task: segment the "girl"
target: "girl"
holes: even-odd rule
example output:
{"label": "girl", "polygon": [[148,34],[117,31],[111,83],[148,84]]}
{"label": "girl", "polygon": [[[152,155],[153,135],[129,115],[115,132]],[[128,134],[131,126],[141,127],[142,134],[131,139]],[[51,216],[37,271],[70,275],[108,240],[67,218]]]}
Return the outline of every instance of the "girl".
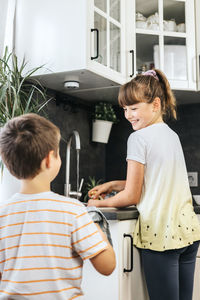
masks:
{"label": "girl", "polygon": [[[128,139],[127,156],[127,176],[126,181],[111,181],[95,187],[89,191],[89,196],[94,199],[89,200],[89,206],[106,207],[120,207],[136,205],[139,212],[139,216],[134,234],[134,245],[140,249],[141,256],[149,295],[151,300],[191,300],[192,296],[195,261],[200,238],[200,225],[193,209],[185,162],[181,145],[177,134],[163,121],[169,117],[176,118],[176,103],[168,81],[164,74],[159,70],[150,70],[142,75],[138,75],[132,80],[121,87],[118,98],[120,106],[124,109],[125,118],[130,122],[134,131]],[[118,192],[115,196],[100,201],[96,199],[102,194],[107,194],[114,190]]]}

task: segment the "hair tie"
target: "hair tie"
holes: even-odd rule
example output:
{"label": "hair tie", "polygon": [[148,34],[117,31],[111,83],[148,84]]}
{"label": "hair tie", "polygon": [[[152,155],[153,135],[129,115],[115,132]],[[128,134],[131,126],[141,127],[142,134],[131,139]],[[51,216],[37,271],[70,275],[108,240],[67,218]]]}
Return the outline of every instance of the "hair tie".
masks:
{"label": "hair tie", "polygon": [[158,82],[159,80],[159,79],[155,71],[156,70],[149,70],[142,74],[142,75],[147,76],[153,76]]}

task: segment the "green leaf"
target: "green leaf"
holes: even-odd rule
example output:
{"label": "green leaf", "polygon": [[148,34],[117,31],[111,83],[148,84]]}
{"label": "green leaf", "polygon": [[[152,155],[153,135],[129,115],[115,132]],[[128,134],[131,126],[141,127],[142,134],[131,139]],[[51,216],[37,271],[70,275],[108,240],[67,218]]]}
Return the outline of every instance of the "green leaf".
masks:
{"label": "green leaf", "polygon": [[[28,113],[38,113],[42,111],[45,106],[49,101],[53,99],[52,97],[48,97],[44,88],[37,80],[31,77],[44,66],[40,66],[25,72],[25,70],[27,63],[24,58],[20,65],[17,57],[14,53],[8,53],[8,48],[6,47],[2,58],[0,58],[0,127],[3,127],[7,121],[17,116]],[[0,164],[0,168],[2,171],[2,161]]]}
{"label": "green leaf", "polygon": [[100,102],[95,105],[94,114],[94,119],[99,120],[103,120],[110,121],[114,123],[117,123],[118,121],[116,115],[116,114],[111,103],[105,102]]}

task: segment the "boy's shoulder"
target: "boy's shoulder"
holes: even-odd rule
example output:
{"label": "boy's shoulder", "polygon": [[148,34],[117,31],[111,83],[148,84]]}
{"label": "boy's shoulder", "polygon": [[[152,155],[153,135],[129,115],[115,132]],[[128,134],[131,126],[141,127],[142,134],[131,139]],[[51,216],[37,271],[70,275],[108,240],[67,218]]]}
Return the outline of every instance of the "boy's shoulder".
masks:
{"label": "boy's shoulder", "polygon": [[64,210],[68,210],[72,212],[75,215],[81,214],[82,212],[86,210],[86,209],[83,203],[76,199],[67,197],[50,191],[49,192],[45,192],[36,194],[27,194],[17,193],[12,196],[9,200],[5,202],[1,202],[0,206],[1,212],[6,209],[11,210],[15,207],[19,209],[21,206],[21,208],[29,206],[29,208],[34,208],[37,202],[37,207],[39,206],[44,208],[45,207]]}

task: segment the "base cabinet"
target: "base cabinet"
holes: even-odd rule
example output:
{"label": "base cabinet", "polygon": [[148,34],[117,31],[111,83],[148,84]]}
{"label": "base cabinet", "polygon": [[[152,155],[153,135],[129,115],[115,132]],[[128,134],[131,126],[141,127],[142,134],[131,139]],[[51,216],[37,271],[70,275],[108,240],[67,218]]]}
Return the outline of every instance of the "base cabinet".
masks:
{"label": "base cabinet", "polygon": [[[192,300],[199,300],[200,298],[200,247],[199,247],[197,255],[196,263],[195,267],[194,282],[193,296]],[[200,215],[198,215],[198,218],[200,222]]]}
{"label": "base cabinet", "polygon": [[[200,279],[200,257],[197,257],[196,262],[195,270],[194,283],[193,297],[192,300],[199,300],[200,298],[200,283],[199,285]],[[199,255],[200,256],[200,252]]]}
{"label": "base cabinet", "polygon": [[132,236],[136,222],[136,220],[130,220],[118,221],[112,220],[114,221],[109,221],[113,245],[116,255],[117,265],[115,271],[108,277],[102,275],[96,272],[89,261],[85,261],[83,269],[83,277],[82,288],[85,296],[84,300],[100,300],[104,299],[127,300],[149,300],[144,278],[141,270],[140,259],[138,251],[132,244]]}

